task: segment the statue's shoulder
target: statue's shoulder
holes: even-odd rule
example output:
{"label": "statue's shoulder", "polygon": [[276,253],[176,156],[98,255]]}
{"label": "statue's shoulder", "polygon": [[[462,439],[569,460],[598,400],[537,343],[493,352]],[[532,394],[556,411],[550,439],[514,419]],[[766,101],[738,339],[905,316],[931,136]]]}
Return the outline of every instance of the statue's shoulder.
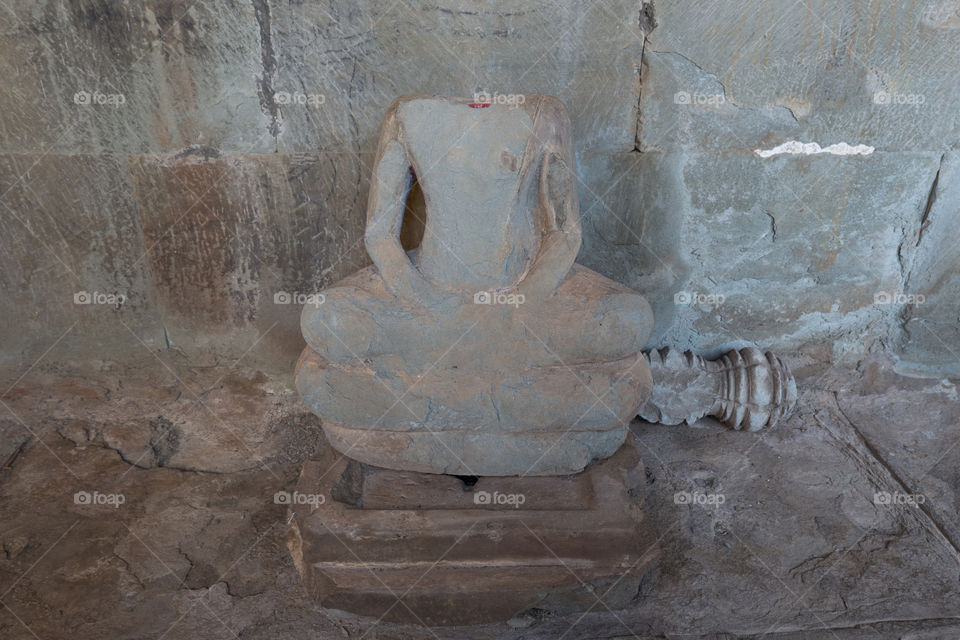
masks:
{"label": "statue's shoulder", "polygon": [[442,99],[444,97],[440,96],[427,94],[405,94],[394,99],[388,108],[388,111],[396,111],[406,104],[419,101],[426,101]]}

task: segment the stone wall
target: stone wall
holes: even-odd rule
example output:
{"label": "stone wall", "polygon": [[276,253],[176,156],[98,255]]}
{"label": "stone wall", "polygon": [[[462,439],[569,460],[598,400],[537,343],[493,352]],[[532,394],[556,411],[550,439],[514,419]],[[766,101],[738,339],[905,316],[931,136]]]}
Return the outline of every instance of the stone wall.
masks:
{"label": "stone wall", "polygon": [[[381,116],[394,97],[405,93],[557,95],[568,105],[575,127],[585,233],[581,262],[648,294],[658,318],[656,342],[709,351],[745,342],[837,361],[853,360],[877,338],[902,357],[904,371],[960,375],[958,179],[960,15],[957,2],[733,2],[574,0],[394,2],[316,0],[10,0],[0,13],[5,89],[0,95],[0,212],[4,219],[0,258],[2,364],[21,370],[46,353],[46,359],[135,357],[174,348],[199,364],[244,356],[286,371],[300,350],[298,299],[369,263],[361,244],[369,175]],[[868,154],[757,154],[791,141],[872,146]],[[75,304],[78,293],[87,292],[95,304]]]}

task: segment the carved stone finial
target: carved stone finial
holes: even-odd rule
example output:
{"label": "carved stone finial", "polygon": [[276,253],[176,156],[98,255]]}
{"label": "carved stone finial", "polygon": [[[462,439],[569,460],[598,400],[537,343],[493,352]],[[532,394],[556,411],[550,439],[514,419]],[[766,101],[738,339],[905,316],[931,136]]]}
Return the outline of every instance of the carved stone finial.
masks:
{"label": "carved stone finial", "polygon": [[650,366],[654,384],[651,396],[639,412],[640,417],[649,422],[671,425],[690,424],[707,415],[713,416],[732,429],[755,431],[768,426],[772,426],[792,409],[797,399],[796,383],[787,365],[770,351],[764,352],[752,347],[731,351],[715,361],[707,361],[690,351],[681,352],[667,347],[659,350],[653,350],[644,354]]}

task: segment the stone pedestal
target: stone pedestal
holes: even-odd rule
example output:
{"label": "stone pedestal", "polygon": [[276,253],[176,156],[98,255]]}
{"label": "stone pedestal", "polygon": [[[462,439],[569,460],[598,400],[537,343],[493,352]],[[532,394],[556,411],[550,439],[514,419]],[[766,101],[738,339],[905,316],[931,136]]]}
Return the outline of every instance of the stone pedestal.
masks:
{"label": "stone pedestal", "polygon": [[288,541],[298,569],[311,595],[327,608],[386,620],[431,625],[460,625],[505,620],[534,607],[557,612],[624,607],[636,594],[644,571],[657,555],[656,536],[644,520],[642,511],[643,467],[632,444],[627,443],[616,454],[576,475],[559,477],[466,477],[387,470],[351,461],[329,447],[322,459],[306,462],[295,493],[290,498],[292,513]]}

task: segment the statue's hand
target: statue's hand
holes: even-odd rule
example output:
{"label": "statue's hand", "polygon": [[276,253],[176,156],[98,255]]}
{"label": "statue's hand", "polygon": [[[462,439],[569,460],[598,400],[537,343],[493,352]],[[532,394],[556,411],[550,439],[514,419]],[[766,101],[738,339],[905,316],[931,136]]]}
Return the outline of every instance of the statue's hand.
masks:
{"label": "statue's hand", "polygon": [[550,233],[545,236],[539,253],[524,279],[520,281],[516,287],[517,292],[524,295],[525,303],[541,301],[553,295],[559,285],[569,272],[575,259],[579,246],[579,233],[572,234],[556,231]]}

